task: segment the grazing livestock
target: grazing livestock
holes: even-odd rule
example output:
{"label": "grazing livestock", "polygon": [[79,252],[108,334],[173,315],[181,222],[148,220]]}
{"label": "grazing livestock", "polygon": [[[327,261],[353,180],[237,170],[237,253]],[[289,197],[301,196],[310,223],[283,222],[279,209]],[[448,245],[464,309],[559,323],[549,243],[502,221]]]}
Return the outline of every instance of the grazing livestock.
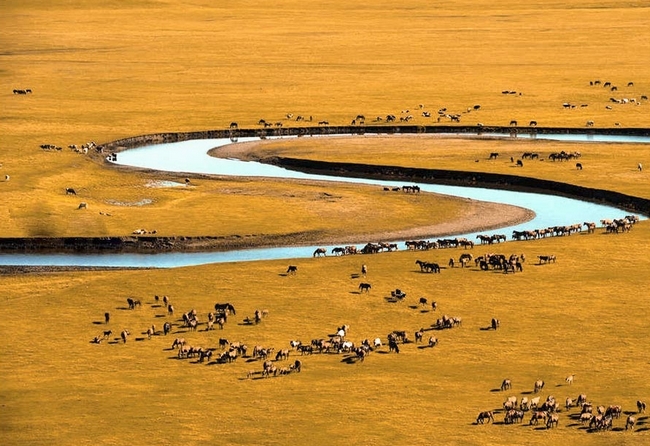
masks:
{"label": "grazing livestock", "polygon": [[576,168],[577,170],[581,170],[583,169],[583,165],[580,163],[576,163]]}
{"label": "grazing livestock", "polygon": [[166,335],[170,333],[171,331],[172,326],[170,322],[165,322],[163,326],[163,334]]}
{"label": "grazing livestock", "polygon": [[478,424],[483,424],[486,422],[490,422],[494,423],[494,419],[493,412],[491,411],[483,411],[478,414],[476,422]]}
{"label": "grazing livestock", "polygon": [[104,315],[105,320],[105,324],[108,324],[110,320],[110,314],[109,312],[105,312]]}
{"label": "grazing livestock", "polygon": [[554,264],[556,260],[556,256],[554,255],[543,255],[541,256],[537,256],[539,260],[539,264],[548,263],[553,262]]}
{"label": "grazing livestock", "polygon": [[214,307],[217,312],[219,313],[236,315],[235,307],[232,304],[228,303],[216,303]]}
{"label": "grazing livestock", "polygon": [[297,266],[293,265],[289,265],[287,270],[287,274],[290,274],[295,275],[297,271]]}
{"label": "grazing livestock", "polygon": [[66,188],[66,195],[77,195],[76,191],[74,190],[76,189],[70,188]]}
{"label": "grazing livestock", "polygon": [[516,120],[511,120],[510,122],[510,126],[517,126],[518,124]]}
{"label": "grazing livestock", "polygon": [[538,425],[540,420],[544,422],[546,422],[548,414],[544,411],[535,411],[532,415],[529,424],[532,425]]}
{"label": "grazing livestock", "polygon": [[360,291],[361,292],[369,292],[371,288],[371,284],[363,282],[361,283],[360,283],[358,288]]}
{"label": "grazing livestock", "polygon": [[367,265],[365,264],[363,264],[361,268],[361,274],[365,277],[366,277],[368,270]]}
{"label": "grazing livestock", "polygon": [[638,400],[636,404],[637,404],[638,413],[645,413],[646,409],[646,404],[644,401]]}
{"label": "grazing livestock", "polygon": [[547,429],[553,427],[557,427],[559,422],[559,415],[555,413],[550,413],[549,415],[548,413],[548,418],[546,424]]}
{"label": "grazing livestock", "polygon": [[121,338],[123,341],[123,343],[126,343],[127,341],[127,339],[130,334],[126,329],[121,332]]}
{"label": "grazing livestock", "polygon": [[638,166],[637,167],[639,171],[642,171],[643,169],[642,163],[638,163]]}
{"label": "grazing livestock", "polygon": [[565,382],[570,385],[572,385],[575,377],[575,374],[573,374],[566,377]]}
{"label": "grazing livestock", "polygon": [[82,202],[79,204],[77,209],[87,209],[88,207],[86,202]]}
{"label": "grazing livestock", "polygon": [[512,384],[510,379],[504,379],[502,382],[500,390],[503,391],[508,390],[512,388]]}
{"label": "grazing livestock", "polygon": [[422,297],[420,297],[419,300],[419,304],[424,306],[428,305],[428,300],[426,298]]}
{"label": "grazing livestock", "polygon": [[431,348],[437,346],[439,342],[438,338],[431,336],[428,341],[428,346]]}
{"label": "grazing livestock", "polygon": [[499,328],[500,324],[500,323],[499,319],[493,318],[492,317],[491,323],[491,327],[493,330],[497,330]]}
{"label": "grazing livestock", "polygon": [[499,155],[500,154],[496,152],[492,152],[489,156],[489,159],[497,159]]}
{"label": "grazing livestock", "polygon": [[167,307],[167,309],[168,315],[172,316],[174,313],[174,309],[173,305],[169,304]]}
{"label": "grazing livestock", "polygon": [[629,430],[627,429],[633,430],[636,423],[636,419],[633,415],[629,415],[627,418],[626,423],[625,430]]}
{"label": "grazing livestock", "polygon": [[523,161],[519,159],[518,161],[517,159],[516,165],[519,167],[523,167]]}
{"label": "grazing livestock", "polygon": [[534,384],[534,393],[537,393],[542,390],[545,384],[543,380],[537,380]]}
{"label": "grazing livestock", "polygon": [[326,256],[326,249],[324,248],[318,248],[314,251],[313,256],[313,257]]}

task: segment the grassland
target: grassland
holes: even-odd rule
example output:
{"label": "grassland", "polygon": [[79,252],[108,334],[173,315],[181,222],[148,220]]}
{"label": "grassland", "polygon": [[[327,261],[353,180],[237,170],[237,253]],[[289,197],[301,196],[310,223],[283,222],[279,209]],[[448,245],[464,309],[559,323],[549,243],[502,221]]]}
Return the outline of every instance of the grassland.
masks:
{"label": "grassland", "polygon": [[[284,278],[287,261],[215,265],[167,270],[73,272],[0,275],[1,398],[0,441],[4,444],[401,444],[645,444],[649,440],[647,418],[636,432],[586,433],[562,413],[559,428],[547,431],[524,426],[472,426],[478,411],[499,408],[506,395],[491,391],[509,376],[519,397],[540,377],[558,399],[584,392],[596,404],[622,404],[625,411],[633,410],[636,399],[649,400],[647,330],[650,225],[643,221],[628,234],[579,236],[500,245],[505,254],[524,252],[529,259],[520,275],[453,269],[434,276],[419,273],[414,263],[419,257],[443,263],[459,251],[298,260],[299,274]],[[432,223],[431,215],[462,216],[463,204],[422,196],[417,202],[371,189],[328,184],[327,193],[342,197],[336,202],[322,199],[323,185],[244,179],[201,179],[194,189],[152,189],[145,186],[150,180],[177,180],[183,176],[109,169],[64,148],[92,140],[98,143],[146,133],[224,128],[232,121],[252,128],[260,118],[287,123],[287,112],[345,125],[359,113],[371,117],[411,110],[416,124],[432,123],[418,113],[420,104],[434,112],[443,107],[462,114],[461,124],[507,125],[512,119],[548,126],[582,127],[591,119],[597,127],[649,127],[648,105],[612,104],[609,96],[636,97],[650,93],[650,16],[646,2],[594,0],[517,2],[461,1],[442,4],[418,1],[405,5],[381,0],[361,5],[345,2],[190,2],[150,1],[52,3],[36,0],[4,2],[0,8],[0,175],[12,178],[0,184],[0,235],[121,235],[141,227],[157,229],[161,234],[205,235],[313,233],[335,235],[352,226],[382,231],[408,229],[403,222]],[[262,156],[275,153],[318,159],[513,173],[509,159],[533,146],[541,155],[567,147],[583,152],[583,172],[566,164],[528,163],[517,173],[650,197],[647,174],[634,170],[639,161],[650,167],[650,150],[644,146],[599,144],[577,146],[543,142],[470,142],[462,140],[358,138],[354,140],[274,142],[259,149]],[[168,294],[179,311],[195,308],[203,318],[217,300],[235,302],[238,312],[222,332],[183,333],[194,346],[214,347],[219,337],[282,348],[292,339],[321,338],[346,322],[356,342],[398,329],[412,330],[430,325],[438,315],[411,307],[418,295],[439,301],[440,313],[463,317],[463,327],[438,333],[442,343],[433,350],[407,345],[399,355],[374,353],[362,364],[345,364],[337,354],[303,358],[303,373],[263,380],[244,379],[259,363],[204,365],[173,359],[170,337],[137,340],[153,322],[159,329],[166,317],[152,295]],[[129,343],[89,343],[105,328],[131,330]],[[400,220],[386,212],[366,221],[348,211],[374,208],[378,204],[410,217]],[[364,261],[369,267],[370,295],[356,295],[358,279],[350,279]],[[237,324],[257,308],[269,309],[269,317],[256,327]],[[390,305],[383,297],[398,286],[409,294],[405,302]],[[536,254],[557,254],[558,264],[533,265]],[[142,299],[144,306],[134,311],[124,310],[128,295]],[[614,82],[619,92],[588,85],[595,79]],[[499,331],[481,331],[493,316],[502,319]],[[88,201],[91,213],[74,212],[79,200]],[[133,203],[151,198],[148,206],[116,206],[110,202]],[[43,142],[64,147],[60,152],[41,151]],[[66,186],[80,189],[78,200],[63,194]],[[32,95],[12,95],[15,88],[32,88]],[[98,324],[106,310],[113,314],[109,325]],[[577,374],[573,387],[564,386],[564,376]],[[488,152],[501,152],[499,161],[487,162]],[[565,110],[563,102],[589,105]],[[479,112],[462,113],[480,103]]]}

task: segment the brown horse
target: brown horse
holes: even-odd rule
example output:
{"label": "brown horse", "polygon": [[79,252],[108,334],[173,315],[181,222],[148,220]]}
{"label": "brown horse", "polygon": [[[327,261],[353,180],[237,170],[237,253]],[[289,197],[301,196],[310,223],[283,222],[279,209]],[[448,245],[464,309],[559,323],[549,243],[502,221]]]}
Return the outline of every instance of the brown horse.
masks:
{"label": "brown horse", "polygon": [[327,252],[325,248],[318,248],[314,251],[313,256],[313,257],[326,256],[326,252]]}

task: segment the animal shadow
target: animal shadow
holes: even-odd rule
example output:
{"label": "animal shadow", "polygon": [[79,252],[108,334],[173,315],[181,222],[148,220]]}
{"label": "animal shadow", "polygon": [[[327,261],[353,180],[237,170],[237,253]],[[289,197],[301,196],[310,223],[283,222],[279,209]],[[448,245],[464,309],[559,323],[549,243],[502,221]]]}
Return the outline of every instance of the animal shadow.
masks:
{"label": "animal shadow", "polygon": [[352,275],[351,273],[351,279],[356,279],[360,277],[360,274],[353,273]]}
{"label": "animal shadow", "polygon": [[282,277],[286,277],[289,275],[286,273],[279,273],[278,275]]}
{"label": "animal shadow", "polygon": [[104,325],[104,322],[100,321],[93,321],[92,323],[95,325]]}
{"label": "animal shadow", "polygon": [[490,392],[496,393],[501,392],[501,389],[499,388],[493,388],[495,389],[491,389]]}
{"label": "animal shadow", "polygon": [[361,295],[361,292],[359,291],[350,291],[350,295],[351,294]]}

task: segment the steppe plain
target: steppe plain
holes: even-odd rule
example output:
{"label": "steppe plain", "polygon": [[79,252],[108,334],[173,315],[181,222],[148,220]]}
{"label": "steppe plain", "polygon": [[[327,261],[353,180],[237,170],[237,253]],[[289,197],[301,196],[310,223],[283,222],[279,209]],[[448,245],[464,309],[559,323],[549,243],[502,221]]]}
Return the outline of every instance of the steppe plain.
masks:
{"label": "steppe plain", "polygon": [[[584,392],[595,405],[621,404],[625,412],[636,411],[636,400],[650,401],[648,332],[650,251],[650,225],[643,221],[627,234],[594,234],[501,244],[501,253],[526,253],[524,272],[513,275],[457,268],[421,275],[414,260],[445,262],[462,251],[399,252],[387,254],[222,264],[172,269],[8,273],[0,275],[1,401],[0,441],[4,444],[433,444],[647,444],[648,420],[642,414],[634,432],[624,431],[624,419],[615,420],[613,431],[590,433],[571,418],[577,409],[560,412],[560,425],[552,430],[523,425],[474,425],[478,411],[499,409],[506,396],[529,393],[536,379],[547,382],[541,396],[572,397]],[[436,225],[464,221],[470,209],[465,202],[432,195],[387,194],[374,187],[243,178],[192,178],[193,188],[149,188],[149,181],[182,180],[186,175],[113,168],[67,149],[67,145],[109,141],[140,134],[227,128],[231,122],[253,129],[261,118],[287,125],[347,124],[361,113],[368,119],[409,110],[416,125],[435,125],[439,108],[461,114],[461,124],[508,125],[536,120],[540,126],[581,128],[594,120],[594,129],[650,127],[649,103],[640,97],[650,93],[650,7],[642,1],[424,2],[273,2],[62,2],[4,1],[0,21],[0,234],[4,237],[129,235],[136,228],[150,228],[162,235],[248,235],[293,238],[299,244],[408,231],[424,236]],[[650,165],[650,151],[645,144],[573,144],[537,141],[479,141],[426,137],[268,140],[241,155],[260,158],[279,155],[336,161],[513,173],[509,157],[528,151],[580,150],[584,169],[578,172],[572,164],[528,163],[516,173],[650,198],[650,181],[636,164]],[[320,339],[346,323],[353,341],[429,326],[442,314],[462,317],[464,326],[435,333],[441,344],[431,349],[407,343],[399,354],[374,352],[363,362],[346,363],[344,354],[302,356],[303,372],[266,379],[247,379],[249,370],[261,371],[261,363],[243,358],[232,364],[200,364],[178,359],[169,347],[178,333],[146,339],[142,332],[169,319],[152,296],[169,295],[178,311],[196,309],[203,318],[216,302],[233,302],[238,311],[221,331],[181,333],[191,344],[218,349],[218,338],[286,349],[291,339]],[[106,329],[131,331],[127,344],[110,339],[96,346],[89,341]],[[369,266],[370,294],[357,294],[361,262]],[[270,313],[258,326],[240,324],[258,308]],[[384,299],[395,287],[408,291],[407,299],[397,305]],[[438,302],[438,313],[416,307],[419,295]],[[556,254],[556,264],[535,265],[536,255]],[[512,392],[493,392],[507,376],[515,383]],[[142,299],[142,308],[125,310],[127,296]],[[494,316],[502,321],[499,331],[482,330]],[[594,80],[613,82],[618,91],[590,85]],[[289,262],[300,266],[297,276],[283,276]],[[287,119],[289,114],[314,117],[311,124]],[[635,98],[637,103],[613,104],[609,97]],[[64,147],[61,151],[41,151],[41,143]],[[147,206],[116,206],[145,200],[152,200]],[[89,204],[88,212],[75,210],[81,199]],[[500,152],[498,162],[486,161],[490,152]],[[65,187],[78,189],[78,197],[66,196]],[[14,95],[12,90],[30,88],[32,94]],[[102,324],[105,311],[112,315],[109,325]],[[577,375],[570,388],[563,378]],[[422,117],[420,105],[435,118]]]}

